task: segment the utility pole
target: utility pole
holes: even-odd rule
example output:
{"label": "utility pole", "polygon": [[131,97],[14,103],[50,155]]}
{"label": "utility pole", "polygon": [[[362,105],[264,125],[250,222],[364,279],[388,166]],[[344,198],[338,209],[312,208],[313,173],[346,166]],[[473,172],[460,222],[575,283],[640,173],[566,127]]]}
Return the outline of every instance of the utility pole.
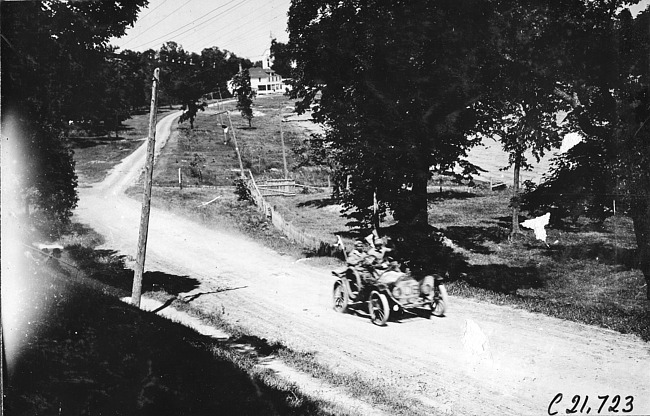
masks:
{"label": "utility pole", "polygon": [[154,159],[156,126],[157,116],[157,98],[160,76],[159,78],[160,68],[155,68],[153,77],[151,101],[147,150],[145,170],[144,187],[144,192],[141,215],[138,244],[138,249],[132,291],[132,297],[131,302],[135,307],[140,307],[142,287],[142,281],[144,269],[150,212]]}
{"label": "utility pole", "polygon": [[232,133],[235,146],[236,153],[239,161],[240,169],[240,175],[243,180],[244,176],[244,170],[242,161],[240,153],[237,142],[235,130],[233,127],[232,122],[229,111],[227,113],[230,126],[231,130],[232,128]]}
{"label": "utility pole", "polygon": [[223,128],[224,124],[223,123],[222,112],[223,114],[223,100],[221,92],[219,87],[219,99],[218,108],[220,120],[220,122],[222,126],[224,134],[224,143],[225,145],[228,141],[227,132],[227,128]]}
{"label": "utility pole", "polygon": [[284,121],[281,115],[280,122],[280,126],[282,153],[283,158],[284,174],[284,179],[288,179],[288,173],[286,155],[284,139],[283,134],[283,128],[282,124]]}

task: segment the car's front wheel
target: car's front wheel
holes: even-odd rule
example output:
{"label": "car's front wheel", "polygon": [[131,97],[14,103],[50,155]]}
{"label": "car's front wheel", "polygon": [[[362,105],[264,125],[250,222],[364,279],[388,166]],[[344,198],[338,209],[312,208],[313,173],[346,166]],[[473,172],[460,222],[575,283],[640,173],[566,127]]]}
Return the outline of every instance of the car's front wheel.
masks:
{"label": "car's front wheel", "polygon": [[369,298],[368,303],[368,308],[370,316],[371,322],[376,325],[381,326],[385,325],[389,317],[390,312],[389,305],[388,301],[386,296],[376,291],[372,291]]}

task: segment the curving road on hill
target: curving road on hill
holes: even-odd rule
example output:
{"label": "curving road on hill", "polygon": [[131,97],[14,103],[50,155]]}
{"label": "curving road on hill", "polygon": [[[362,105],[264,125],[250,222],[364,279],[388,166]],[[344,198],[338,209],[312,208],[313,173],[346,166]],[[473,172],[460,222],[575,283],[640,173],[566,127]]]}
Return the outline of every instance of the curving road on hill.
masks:
{"label": "curving road on hill", "polygon": [[[597,414],[602,401],[597,396],[622,396],[618,411],[632,407],[631,415],[650,414],[650,346],[636,337],[505,307],[452,298],[447,317],[434,319],[410,318],[378,328],[361,316],[336,314],[331,308],[331,291],[333,280],[328,271],[277,253],[241,235],[212,230],[176,215],[153,208],[151,212],[146,264],[146,269],[196,279],[201,285],[186,296],[195,295],[192,303],[273,342],[280,342],[298,351],[312,352],[318,362],[343,375],[352,375],[381,384],[400,393],[404,400],[419,414],[475,415],[480,414],[525,415],[566,414],[574,394],[582,397],[577,410]],[[124,190],[138,178],[144,166],[146,143],[113,170],[103,182],[81,189],[79,206],[75,214],[77,221],[88,224],[107,238],[104,247],[135,257],[141,202],[124,196]],[[163,117],[157,127],[157,148],[161,149],[170,134],[171,124],[180,112]],[[611,399],[599,414],[613,414]],[[589,403],[582,408],[586,395]]]}

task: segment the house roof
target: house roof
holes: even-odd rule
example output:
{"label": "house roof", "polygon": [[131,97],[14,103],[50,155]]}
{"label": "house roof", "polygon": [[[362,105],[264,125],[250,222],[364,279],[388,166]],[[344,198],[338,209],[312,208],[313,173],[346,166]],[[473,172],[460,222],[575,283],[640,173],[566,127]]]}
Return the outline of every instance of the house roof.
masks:
{"label": "house roof", "polygon": [[249,68],[249,74],[251,78],[257,78],[266,77],[271,75],[275,75],[274,71],[270,69],[265,69],[258,67],[251,67],[253,68]]}

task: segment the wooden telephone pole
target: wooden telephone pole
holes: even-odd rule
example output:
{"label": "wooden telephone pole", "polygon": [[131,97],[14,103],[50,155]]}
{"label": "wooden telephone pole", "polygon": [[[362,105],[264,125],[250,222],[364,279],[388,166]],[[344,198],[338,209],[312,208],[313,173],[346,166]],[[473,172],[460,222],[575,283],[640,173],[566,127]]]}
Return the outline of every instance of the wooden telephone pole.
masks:
{"label": "wooden telephone pole", "polygon": [[284,139],[283,130],[283,126],[282,124],[284,121],[281,115],[280,118],[280,132],[282,151],[283,162],[284,172],[284,179],[288,179],[288,173],[286,155]]}
{"label": "wooden telephone pole", "polygon": [[140,307],[142,287],[142,281],[144,269],[150,212],[154,159],[156,126],[157,118],[157,98],[159,82],[159,76],[160,70],[156,67],[153,77],[151,101],[147,150],[145,170],[144,187],[144,192],[141,215],[136,264],[136,268],[133,282],[131,303],[137,307]]}
{"label": "wooden telephone pole", "polygon": [[230,116],[230,112],[227,112],[229,122],[233,137],[235,148],[239,163],[240,167],[240,174],[241,178],[245,178],[243,164],[238,146],[236,136],[235,130],[232,124],[232,121]]}

